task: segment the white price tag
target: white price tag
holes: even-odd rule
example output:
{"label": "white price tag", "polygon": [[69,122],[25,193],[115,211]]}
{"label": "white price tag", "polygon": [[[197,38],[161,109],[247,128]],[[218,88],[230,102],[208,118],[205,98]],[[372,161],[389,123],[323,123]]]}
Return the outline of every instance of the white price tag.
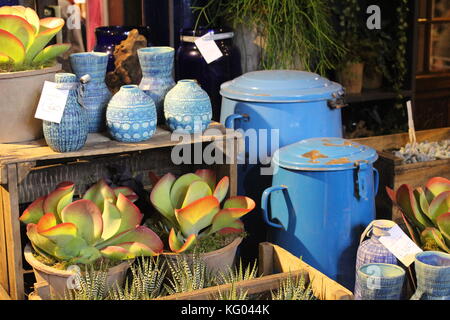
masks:
{"label": "white price tag", "polygon": [[205,60],[208,64],[218,59],[223,56],[223,54],[213,39],[211,38],[213,34],[211,31],[203,36],[195,40],[195,43],[200,52]]}
{"label": "white price tag", "polygon": [[397,224],[388,231],[389,235],[379,237],[379,240],[391,253],[407,267],[408,267],[414,262],[416,254],[424,251],[418,247],[401,229]]}
{"label": "white price tag", "polygon": [[65,106],[68,98],[69,90],[59,89],[56,87],[56,83],[48,81],[45,81],[44,84],[39,102],[35,115],[35,118],[57,123],[60,123],[63,115]]}

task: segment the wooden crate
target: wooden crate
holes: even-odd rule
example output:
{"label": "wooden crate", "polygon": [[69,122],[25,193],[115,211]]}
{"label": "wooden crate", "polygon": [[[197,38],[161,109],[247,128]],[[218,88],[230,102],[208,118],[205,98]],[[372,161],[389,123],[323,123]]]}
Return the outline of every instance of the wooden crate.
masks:
{"label": "wooden crate", "polygon": [[[378,170],[380,175],[380,182],[378,194],[376,198],[377,210],[377,215],[382,218],[388,218],[398,222],[402,221],[400,214],[393,206],[385,190],[386,186],[396,189],[403,184],[409,184],[414,187],[419,186],[423,186],[431,177],[440,176],[450,178],[450,159],[430,161],[410,164],[403,164],[402,159],[393,155],[392,150],[401,148],[409,142],[409,136],[407,132],[401,134],[397,134],[356,139],[352,140],[376,149],[379,155],[379,160],[376,161],[375,166]],[[450,127],[430,130],[420,131],[416,132],[417,142],[430,141],[437,141],[450,139]]]}
{"label": "wooden crate", "polygon": [[[321,300],[351,300],[354,298],[352,292],[347,289],[282,248],[276,245],[266,242],[259,245],[259,271],[263,276],[259,278],[243,281],[236,283],[236,289],[241,289],[248,292],[249,295],[269,292],[278,289],[281,281],[285,280],[290,276],[304,275],[307,283],[311,285],[314,296]],[[180,293],[161,298],[161,300],[204,300],[213,299],[217,296],[219,291],[223,293],[231,289],[231,284],[207,288],[186,293]]]}
{"label": "wooden crate", "polygon": [[0,285],[0,300],[11,300],[10,296],[9,295],[3,287],[4,286]]}
{"label": "wooden crate", "polygon": [[[14,144],[0,144],[0,284],[13,299],[24,299],[24,274],[31,270],[23,270],[23,248],[26,243],[22,243],[21,225],[18,219],[20,215],[19,205],[28,203],[49,192],[61,181],[73,181],[77,187],[77,195],[85,192],[80,187],[93,183],[108,174],[107,166],[122,166],[130,169],[133,174],[142,174],[145,187],[150,187],[151,183],[147,173],[151,171],[159,175],[169,172],[180,174],[193,171],[201,166],[215,169],[219,178],[226,175],[230,176],[230,195],[237,195],[237,186],[236,153],[239,136],[233,130],[226,130],[218,123],[212,123],[204,135],[186,135],[175,140],[168,130],[160,128],[150,140],[139,143],[123,143],[111,140],[104,134],[90,134],[85,146],[78,152],[60,153],[52,151],[43,140]],[[216,164],[209,166],[196,158],[194,164],[176,165],[171,161],[171,152],[176,145],[192,145],[194,153],[198,154],[205,146],[213,141],[217,144],[212,148],[222,156],[224,150],[232,150],[231,154],[223,156],[223,164]]]}

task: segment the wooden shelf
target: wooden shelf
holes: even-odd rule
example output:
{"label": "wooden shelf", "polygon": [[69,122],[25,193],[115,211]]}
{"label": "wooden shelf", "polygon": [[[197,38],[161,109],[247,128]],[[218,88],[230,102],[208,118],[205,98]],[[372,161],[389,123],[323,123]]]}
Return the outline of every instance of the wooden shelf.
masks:
{"label": "wooden shelf", "polygon": [[[356,94],[349,94],[345,96],[345,101],[348,103],[357,103],[374,101],[378,101],[396,99],[397,93],[383,89],[372,89],[370,90],[364,90],[360,93]],[[412,97],[414,93],[410,90],[405,90],[400,93],[405,97]]]}

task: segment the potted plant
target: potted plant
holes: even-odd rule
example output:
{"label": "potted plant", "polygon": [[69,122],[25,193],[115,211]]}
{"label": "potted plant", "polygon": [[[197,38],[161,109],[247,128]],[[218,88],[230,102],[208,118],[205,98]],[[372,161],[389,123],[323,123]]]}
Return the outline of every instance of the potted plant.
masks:
{"label": "potted plant", "polygon": [[64,24],[64,20],[60,18],[39,18],[33,9],[20,6],[2,6],[0,10],[0,93],[1,97],[0,108],[2,115],[0,122],[0,143],[18,142],[36,139],[42,137],[42,122],[34,117],[35,109],[45,80],[53,80],[56,72],[60,70],[60,65],[55,65],[55,58],[69,49],[70,44],[56,44],[45,47],[51,39],[61,30]]}
{"label": "potted plant", "polygon": [[162,252],[163,244],[159,237],[150,229],[144,226],[140,226],[143,216],[141,212],[133,203],[137,198],[136,194],[130,189],[125,187],[111,188],[101,179],[97,184],[88,189],[81,199],[74,201],[74,184],[70,182],[64,182],[58,185],[56,189],[47,195],[36,199],[23,213],[19,220],[27,224],[27,235],[31,243],[26,246],[24,255],[26,260],[33,268],[38,283],[43,280],[49,284],[52,294],[59,298],[63,297],[76,270],[69,266],[77,266],[83,268],[87,265],[109,264],[107,282],[110,287],[115,283],[122,284],[129,265],[127,261],[138,256],[154,256]]}
{"label": "potted plant", "polygon": [[226,175],[216,185],[216,176],[213,170],[204,169],[183,175],[177,179],[173,174],[169,173],[163,176],[155,185],[150,196],[151,203],[162,216],[163,232],[167,238],[168,245],[172,253],[163,254],[169,259],[175,259],[178,254],[186,254],[196,250],[207,265],[210,270],[222,271],[227,269],[233,263],[238,245],[242,240],[244,226],[240,218],[254,209],[256,203],[251,199],[244,196],[234,196],[225,200],[229,187],[229,179]]}
{"label": "potted plant", "polygon": [[450,253],[450,180],[440,177],[434,177],[429,180],[424,188],[419,187],[415,189],[406,184],[401,185],[396,191],[386,187],[387,193],[393,202],[400,210],[408,230],[413,241],[423,249],[429,251],[441,251]]}

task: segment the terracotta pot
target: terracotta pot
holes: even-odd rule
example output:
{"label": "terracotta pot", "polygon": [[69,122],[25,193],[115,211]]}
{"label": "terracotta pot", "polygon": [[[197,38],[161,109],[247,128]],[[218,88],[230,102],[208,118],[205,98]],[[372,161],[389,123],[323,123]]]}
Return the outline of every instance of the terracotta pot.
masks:
{"label": "terracotta pot", "polygon": [[363,77],[364,63],[348,63],[339,69],[337,74],[339,83],[344,87],[347,94],[352,93],[360,93],[362,90]]}
{"label": "terracotta pot", "polygon": [[383,78],[383,74],[380,72],[372,72],[365,69],[364,71],[363,80],[363,88],[366,89],[378,89],[382,86]]}
{"label": "terracotta pot", "polygon": [[[42,263],[35,258],[31,250],[31,246],[27,244],[24,250],[24,256],[26,260],[33,268],[37,283],[44,281],[47,282],[50,288],[50,296],[58,299],[62,299],[68,287],[68,284],[73,283],[69,278],[74,276],[75,272],[73,271],[55,269]],[[126,261],[109,269],[107,279],[107,288],[109,289],[117,283],[119,286],[123,286],[127,271],[130,265],[130,261]]]}
{"label": "terracotta pot", "polygon": [[42,124],[42,120],[34,118],[36,108],[40,98],[42,88],[45,80],[54,81],[55,75],[61,69],[61,65],[59,65],[38,70],[14,72],[8,73],[0,73],[0,136],[0,143],[8,143],[21,142],[39,139],[43,137]]}
{"label": "terracotta pot", "polygon": [[[209,270],[215,272],[227,272],[228,268],[233,266],[234,261],[236,254],[237,249],[239,245],[243,239],[239,237],[232,242],[228,245],[223,248],[210,252],[199,255],[204,261],[208,269]],[[180,254],[170,253],[164,253],[163,256],[172,261],[176,263],[177,256]],[[188,261],[192,261],[193,254],[186,254]]]}

